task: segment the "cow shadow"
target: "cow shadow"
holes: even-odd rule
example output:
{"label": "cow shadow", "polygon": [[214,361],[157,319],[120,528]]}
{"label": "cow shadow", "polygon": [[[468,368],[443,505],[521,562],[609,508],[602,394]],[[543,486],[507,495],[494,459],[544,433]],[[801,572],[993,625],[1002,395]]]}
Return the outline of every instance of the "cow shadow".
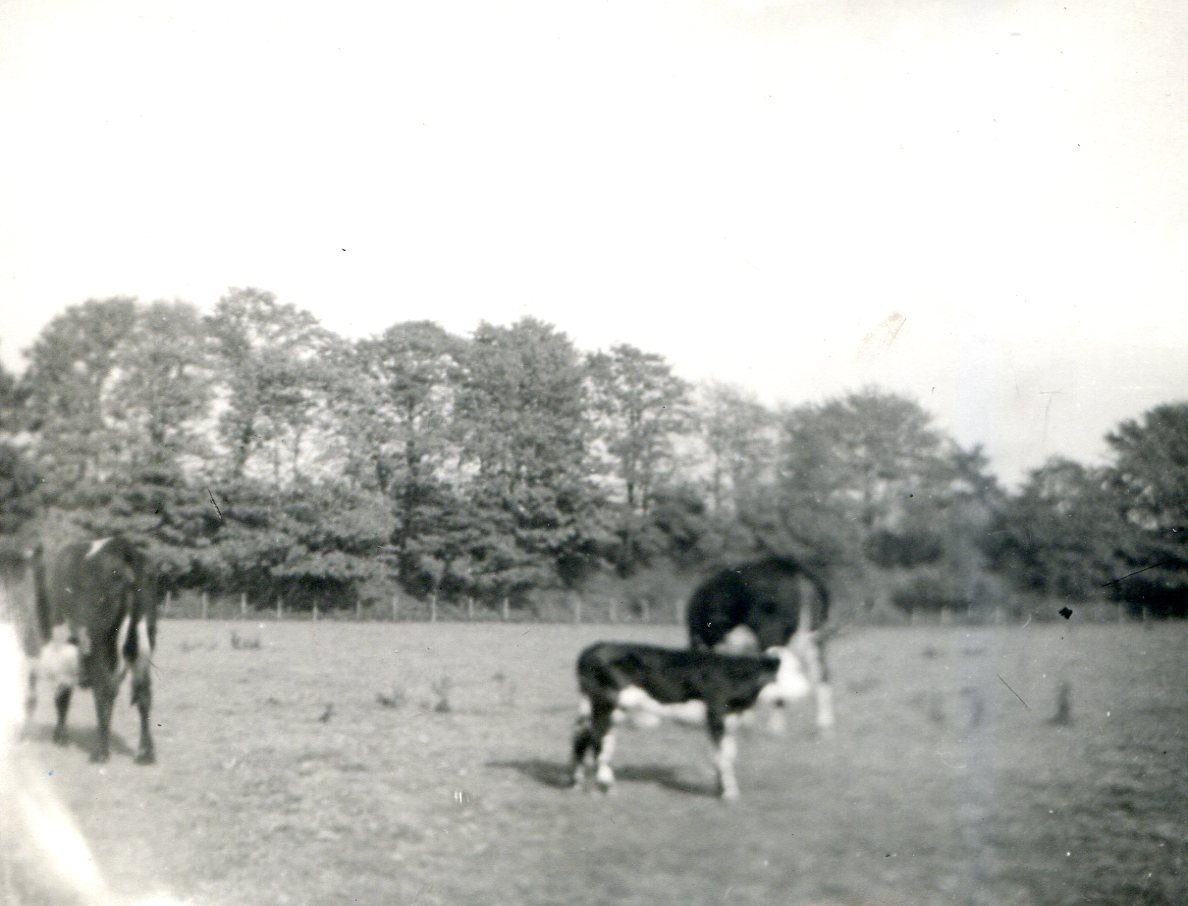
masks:
{"label": "cow shadow", "polygon": [[[22,732],[23,741],[33,743],[42,743],[58,748],[79,750],[90,756],[98,745],[98,731],[96,727],[68,727],[66,743],[58,747],[53,741],[53,724],[33,724],[25,727]],[[126,743],[121,735],[113,730],[109,735],[109,750],[112,756],[134,756],[136,751]]]}
{"label": "cow shadow", "polygon": [[[628,764],[614,767],[616,783],[651,783],[680,793],[712,797],[718,795],[712,781],[698,782],[688,779],[672,766],[655,764]],[[550,761],[543,759],[520,759],[486,762],[487,767],[516,770],[523,775],[543,785],[558,789],[572,789],[571,765],[567,762]]]}

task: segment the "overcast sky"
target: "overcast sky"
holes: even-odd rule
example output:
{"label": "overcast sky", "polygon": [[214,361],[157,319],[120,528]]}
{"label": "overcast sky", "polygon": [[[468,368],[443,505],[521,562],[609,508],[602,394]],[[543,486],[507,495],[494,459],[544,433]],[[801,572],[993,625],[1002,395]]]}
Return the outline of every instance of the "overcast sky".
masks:
{"label": "overcast sky", "polygon": [[181,298],[209,308],[229,286],[258,286],[309,310],[339,334],[364,337],[400,320],[429,318],[458,333],[532,314],[556,325],[587,351],[624,341],[667,356],[683,377],[739,383],[770,403],[821,400],[871,382],[915,397],[963,444],[981,443],[1008,484],[1055,452],[1090,462],[1104,454],[1103,433],[1155,404],[1188,395],[1188,4],[856,1],[852,2],[483,2],[355,3],[0,0],[0,358],[12,370],[48,318],[89,297]]}

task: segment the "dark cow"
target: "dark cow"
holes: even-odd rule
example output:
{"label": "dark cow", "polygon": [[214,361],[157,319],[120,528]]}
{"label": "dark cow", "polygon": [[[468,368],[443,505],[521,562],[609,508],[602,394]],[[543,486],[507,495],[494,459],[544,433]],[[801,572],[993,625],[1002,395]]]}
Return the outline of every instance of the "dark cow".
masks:
{"label": "dark cow", "polygon": [[582,699],[572,747],[572,784],[580,788],[584,784],[587,758],[592,757],[596,763],[596,782],[603,791],[612,791],[614,778],[611,762],[615,746],[614,726],[629,714],[705,721],[714,747],[719,794],[726,800],[739,796],[734,770],[736,751],[735,731],[741,715],[758,702],[791,700],[806,695],[810,690],[799,659],[792,649],[778,649],[777,656],[732,655],[705,651],[677,650],[641,644],[601,642],[588,647],[577,660],[577,676]]}
{"label": "dark cow", "polygon": [[151,764],[156,759],[149,721],[152,700],[150,662],[156,639],[158,597],[155,573],[145,556],[123,537],[113,537],[91,542],[72,543],[48,557],[38,550],[31,557],[35,609],[30,627],[38,649],[27,652],[36,658],[29,675],[26,720],[31,720],[36,703],[36,688],[39,677],[53,687],[57,718],[52,740],[60,745],[67,741],[66,720],[74,686],[93,689],[98,725],[97,741],[90,760],[104,763],[109,757],[110,721],[117,692],[125,672],[131,672],[132,702],[140,711],[140,734],[136,763]]}
{"label": "dark cow", "polygon": [[815,692],[818,727],[826,731],[834,724],[832,692],[829,684],[821,631],[828,616],[830,593],[818,577],[791,558],[774,556],[718,571],[695,590],[686,611],[691,645],[696,650],[712,649],[730,643],[732,634],[742,626],[751,631],[760,650],[788,645],[793,638]]}

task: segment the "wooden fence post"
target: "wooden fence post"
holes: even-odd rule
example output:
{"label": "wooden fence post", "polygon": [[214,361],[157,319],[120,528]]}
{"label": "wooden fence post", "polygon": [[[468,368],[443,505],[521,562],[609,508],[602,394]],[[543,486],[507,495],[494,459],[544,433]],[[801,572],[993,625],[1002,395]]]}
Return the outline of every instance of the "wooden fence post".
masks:
{"label": "wooden fence post", "polygon": [[361,621],[362,617],[361,610],[361,598],[356,597],[355,606],[355,618],[357,622]]}
{"label": "wooden fence post", "polygon": [[649,599],[645,597],[640,599],[641,613],[641,621],[646,624],[650,622],[649,618],[650,610]]}
{"label": "wooden fence post", "polygon": [[279,593],[277,596],[277,619],[279,623],[283,618],[283,596]]}
{"label": "wooden fence post", "polygon": [[201,596],[202,606],[202,618],[204,621],[208,619],[208,593],[204,591]]}
{"label": "wooden fence post", "polygon": [[319,610],[317,601],[315,600],[313,603],[312,616],[312,621],[317,622],[319,618]]}
{"label": "wooden fence post", "polygon": [[246,619],[247,613],[247,606],[246,593],[241,593],[240,600],[240,615],[241,619]]}
{"label": "wooden fence post", "polygon": [[399,613],[399,599],[397,594],[393,594],[391,601],[391,606],[392,620],[397,622]]}
{"label": "wooden fence post", "polygon": [[474,617],[474,600],[472,595],[467,595],[467,613],[468,621],[473,621]]}
{"label": "wooden fence post", "polygon": [[165,595],[164,604],[164,610],[167,614],[171,608],[172,600],[172,590],[167,590]]}
{"label": "wooden fence post", "polygon": [[504,595],[502,602],[502,618],[505,623],[510,620],[510,607],[509,596]]}
{"label": "wooden fence post", "polygon": [[582,596],[576,592],[573,597],[574,603],[574,620],[575,624],[580,625],[582,621]]}
{"label": "wooden fence post", "polygon": [[438,610],[438,595],[436,589],[431,593],[430,602],[430,622],[434,624],[437,620]]}

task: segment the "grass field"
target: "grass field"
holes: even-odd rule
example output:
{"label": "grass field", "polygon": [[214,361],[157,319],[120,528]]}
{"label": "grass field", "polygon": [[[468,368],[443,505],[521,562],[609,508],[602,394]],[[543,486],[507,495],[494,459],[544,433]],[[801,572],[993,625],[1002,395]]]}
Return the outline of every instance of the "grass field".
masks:
{"label": "grass field", "polygon": [[[700,731],[676,726],[619,735],[617,796],[563,790],[576,695],[572,663],[583,645],[600,637],[682,643],[678,629],[522,625],[165,622],[156,659],[157,767],[134,766],[135,716],[122,689],[114,759],[102,769],[86,762],[94,718],[89,694],[78,696],[71,722],[75,744],[60,750],[48,742],[52,706],[43,700],[32,739],[20,752],[42,769],[76,816],[113,888],[123,892],[163,890],[194,904],[876,904],[1188,903],[1185,861],[1188,747],[1188,627],[1181,625],[851,629],[830,646],[839,724],[831,739],[815,738],[809,706],[794,710],[787,737],[771,737],[756,723],[740,739],[741,802],[724,806],[714,798],[708,743]],[[37,904],[50,897],[9,839],[5,869],[10,897]],[[1069,689],[1070,722],[1053,723],[1062,683]],[[260,641],[259,648],[231,646],[232,632]]]}

